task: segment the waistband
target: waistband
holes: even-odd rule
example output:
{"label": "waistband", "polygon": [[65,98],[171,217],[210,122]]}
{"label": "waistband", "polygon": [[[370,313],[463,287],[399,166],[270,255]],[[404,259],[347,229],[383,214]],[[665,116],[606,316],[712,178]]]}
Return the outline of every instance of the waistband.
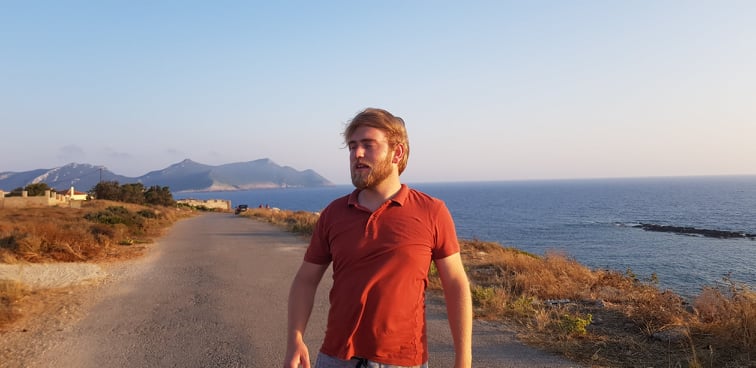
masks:
{"label": "waistband", "polygon": [[319,352],[317,358],[314,368],[428,368],[428,364],[427,362],[420,365],[412,366],[403,366],[387,364],[377,362],[358,357],[353,357],[349,360],[342,360]]}

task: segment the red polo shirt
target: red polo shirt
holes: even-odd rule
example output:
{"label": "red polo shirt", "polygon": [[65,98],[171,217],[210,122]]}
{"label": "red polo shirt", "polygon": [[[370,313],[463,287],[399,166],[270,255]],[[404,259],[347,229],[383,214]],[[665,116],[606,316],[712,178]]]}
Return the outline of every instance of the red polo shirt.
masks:
{"label": "red polo shirt", "polygon": [[356,356],[387,364],[406,366],[420,365],[428,360],[424,301],[428,272],[431,260],[440,259],[459,252],[459,245],[452,217],[442,201],[403,185],[400,191],[389,201],[373,212],[358,204],[358,190],[334,201],[322,212],[304,259],[308,262],[318,264],[333,263],[333,287],[330,293],[330,308],[325,339],[320,352],[343,360]]}

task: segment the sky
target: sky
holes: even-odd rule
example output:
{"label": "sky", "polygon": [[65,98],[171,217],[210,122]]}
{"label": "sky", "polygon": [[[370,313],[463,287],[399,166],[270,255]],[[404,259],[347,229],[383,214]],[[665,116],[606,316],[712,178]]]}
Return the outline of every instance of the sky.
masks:
{"label": "sky", "polygon": [[118,174],[136,177],[188,159],[212,166],[267,158],[298,170],[312,169],[339,185],[349,183],[348,155],[341,134],[346,123],[364,107],[383,107],[406,121],[412,151],[403,182],[434,182],[756,174],[756,1],[637,0],[627,1],[116,1],[0,1],[0,172],[53,168],[73,162],[104,166]]}

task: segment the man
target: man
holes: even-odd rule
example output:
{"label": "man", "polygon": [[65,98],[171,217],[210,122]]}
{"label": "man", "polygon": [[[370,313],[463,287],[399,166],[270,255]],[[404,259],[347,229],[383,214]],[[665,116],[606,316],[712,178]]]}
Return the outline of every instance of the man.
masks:
{"label": "man", "polygon": [[401,184],[399,177],[406,167],[410,150],[404,121],[384,110],[369,108],[356,115],[345,129],[344,137],[349,149],[351,179],[356,188],[351,194],[335,200],[322,212],[301,266],[292,284],[289,297],[287,349],[284,368],[310,367],[309,351],[302,339],[313,306],[316,289],[329,265],[333,263],[333,286],[329,295],[331,303],[325,338],[316,361],[316,368],[347,367],[427,367],[428,356],[425,326],[425,292],[430,261],[435,263],[442,283],[455,350],[455,368],[471,367],[471,346],[472,312],[469,284],[462,264],[453,220],[444,202]]}

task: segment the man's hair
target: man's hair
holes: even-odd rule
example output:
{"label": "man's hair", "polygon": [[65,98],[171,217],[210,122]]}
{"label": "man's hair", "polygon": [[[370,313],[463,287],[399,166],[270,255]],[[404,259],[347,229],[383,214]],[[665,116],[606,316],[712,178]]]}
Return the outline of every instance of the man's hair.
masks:
{"label": "man's hair", "polygon": [[403,119],[393,115],[386,110],[375,108],[368,108],[358,113],[347,125],[343,133],[346,144],[352,134],[360,127],[366,126],[382,130],[387,137],[389,146],[393,149],[398,145],[402,145],[404,149],[404,154],[398,165],[399,175],[403,172],[407,165],[410,151],[408,136]]}

